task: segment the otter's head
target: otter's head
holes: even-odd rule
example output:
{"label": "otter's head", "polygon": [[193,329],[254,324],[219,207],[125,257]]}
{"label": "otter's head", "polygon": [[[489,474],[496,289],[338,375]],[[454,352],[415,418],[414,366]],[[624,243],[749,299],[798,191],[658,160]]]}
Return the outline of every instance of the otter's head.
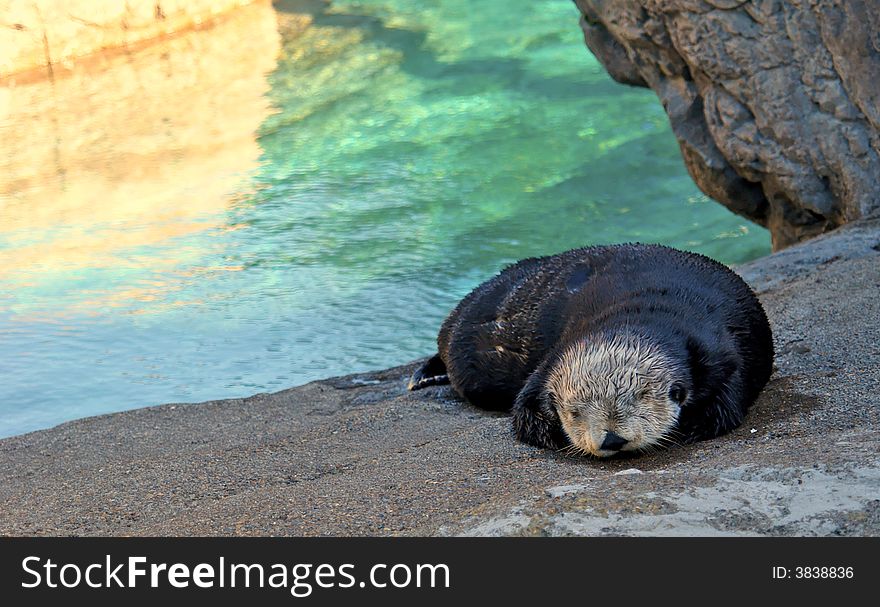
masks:
{"label": "otter's head", "polygon": [[690,374],[658,345],[642,336],[624,334],[581,341],[568,347],[547,374],[545,388],[550,401],[554,404],[564,431],[574,449],[605,458],[619,451],[638,451],[673,441],[680,410],[688,401],[690,390]]}

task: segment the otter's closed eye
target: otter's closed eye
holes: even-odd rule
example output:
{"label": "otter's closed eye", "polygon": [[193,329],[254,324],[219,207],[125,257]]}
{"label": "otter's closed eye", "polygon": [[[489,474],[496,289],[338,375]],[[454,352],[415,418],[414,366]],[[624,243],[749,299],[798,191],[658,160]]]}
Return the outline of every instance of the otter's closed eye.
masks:
{"label": "otter's closed eye", "polygon": [[674,384],[670,389],[669,394],[669,398],[680,405],[686,400],[687,396],[687,391],[685,387],[679,384]]}

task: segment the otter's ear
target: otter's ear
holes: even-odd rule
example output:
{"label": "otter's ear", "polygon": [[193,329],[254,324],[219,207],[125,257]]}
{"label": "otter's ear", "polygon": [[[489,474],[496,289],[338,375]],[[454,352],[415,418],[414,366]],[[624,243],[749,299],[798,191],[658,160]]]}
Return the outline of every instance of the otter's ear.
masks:
{"label": "otter's ear", "polygon": [[545,375],[540,368],[531,374],[526,384],[518,394],[513,405],[513,423],[516,436],[519,440],[535,446],[553,449],[560,449],[569,444],[569,440],[562,428],[561,422],[551,397],[545,389]]}

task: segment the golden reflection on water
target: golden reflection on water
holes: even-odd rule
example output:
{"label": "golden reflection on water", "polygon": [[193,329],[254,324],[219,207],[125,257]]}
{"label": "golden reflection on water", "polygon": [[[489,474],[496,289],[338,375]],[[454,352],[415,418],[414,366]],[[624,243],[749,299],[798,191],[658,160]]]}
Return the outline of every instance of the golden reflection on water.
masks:
{"label": "golden reflection on water", "polygon": [[[151,302],[176,287],[163,278],[202,254],[192,243],[208,244],[208,239],[188,239],[186,248],[174,247],[175,239],[223,227],[224,213],[236,194],[241,195],[261,156],[255,133],[272,108],[267,98],[267,74],[274,68],[280,48],[277,15],[269,3],[259,3],[230,12],[210,28],[183,33],[128,54],[116,53],[82,62],[69,73],[56,73],[54,79],[0,86],[0,284],[6,298],[16,302],[14,313],[28,315],[29,290],[43,288],[73,272],[118,268],[133,278],[113,292],[61,294],[63,304],[83,311],[135,301]],[[150,255],[138,254],[139,247],[149,247]]]}

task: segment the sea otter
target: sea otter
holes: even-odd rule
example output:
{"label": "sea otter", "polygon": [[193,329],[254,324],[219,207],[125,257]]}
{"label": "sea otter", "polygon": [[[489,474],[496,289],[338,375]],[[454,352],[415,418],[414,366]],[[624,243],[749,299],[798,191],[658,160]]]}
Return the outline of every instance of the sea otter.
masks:
{"label": "sea otter", "polygon": [[413,374],[410,390],[448,382],[458,394],[480,408],[513,411],[513,428],[518,439],[533,445],[555,449],[567,448],[599,457],[715,437],[736,428],[771,375],[773,360],[772,332],[762,306],[748,285],[729,268],[707,257],[658,245],[625,244],[587,247],[545,257],[524,259],[477,287],[459,303],[442,324],[438,338],[439,352]]}

